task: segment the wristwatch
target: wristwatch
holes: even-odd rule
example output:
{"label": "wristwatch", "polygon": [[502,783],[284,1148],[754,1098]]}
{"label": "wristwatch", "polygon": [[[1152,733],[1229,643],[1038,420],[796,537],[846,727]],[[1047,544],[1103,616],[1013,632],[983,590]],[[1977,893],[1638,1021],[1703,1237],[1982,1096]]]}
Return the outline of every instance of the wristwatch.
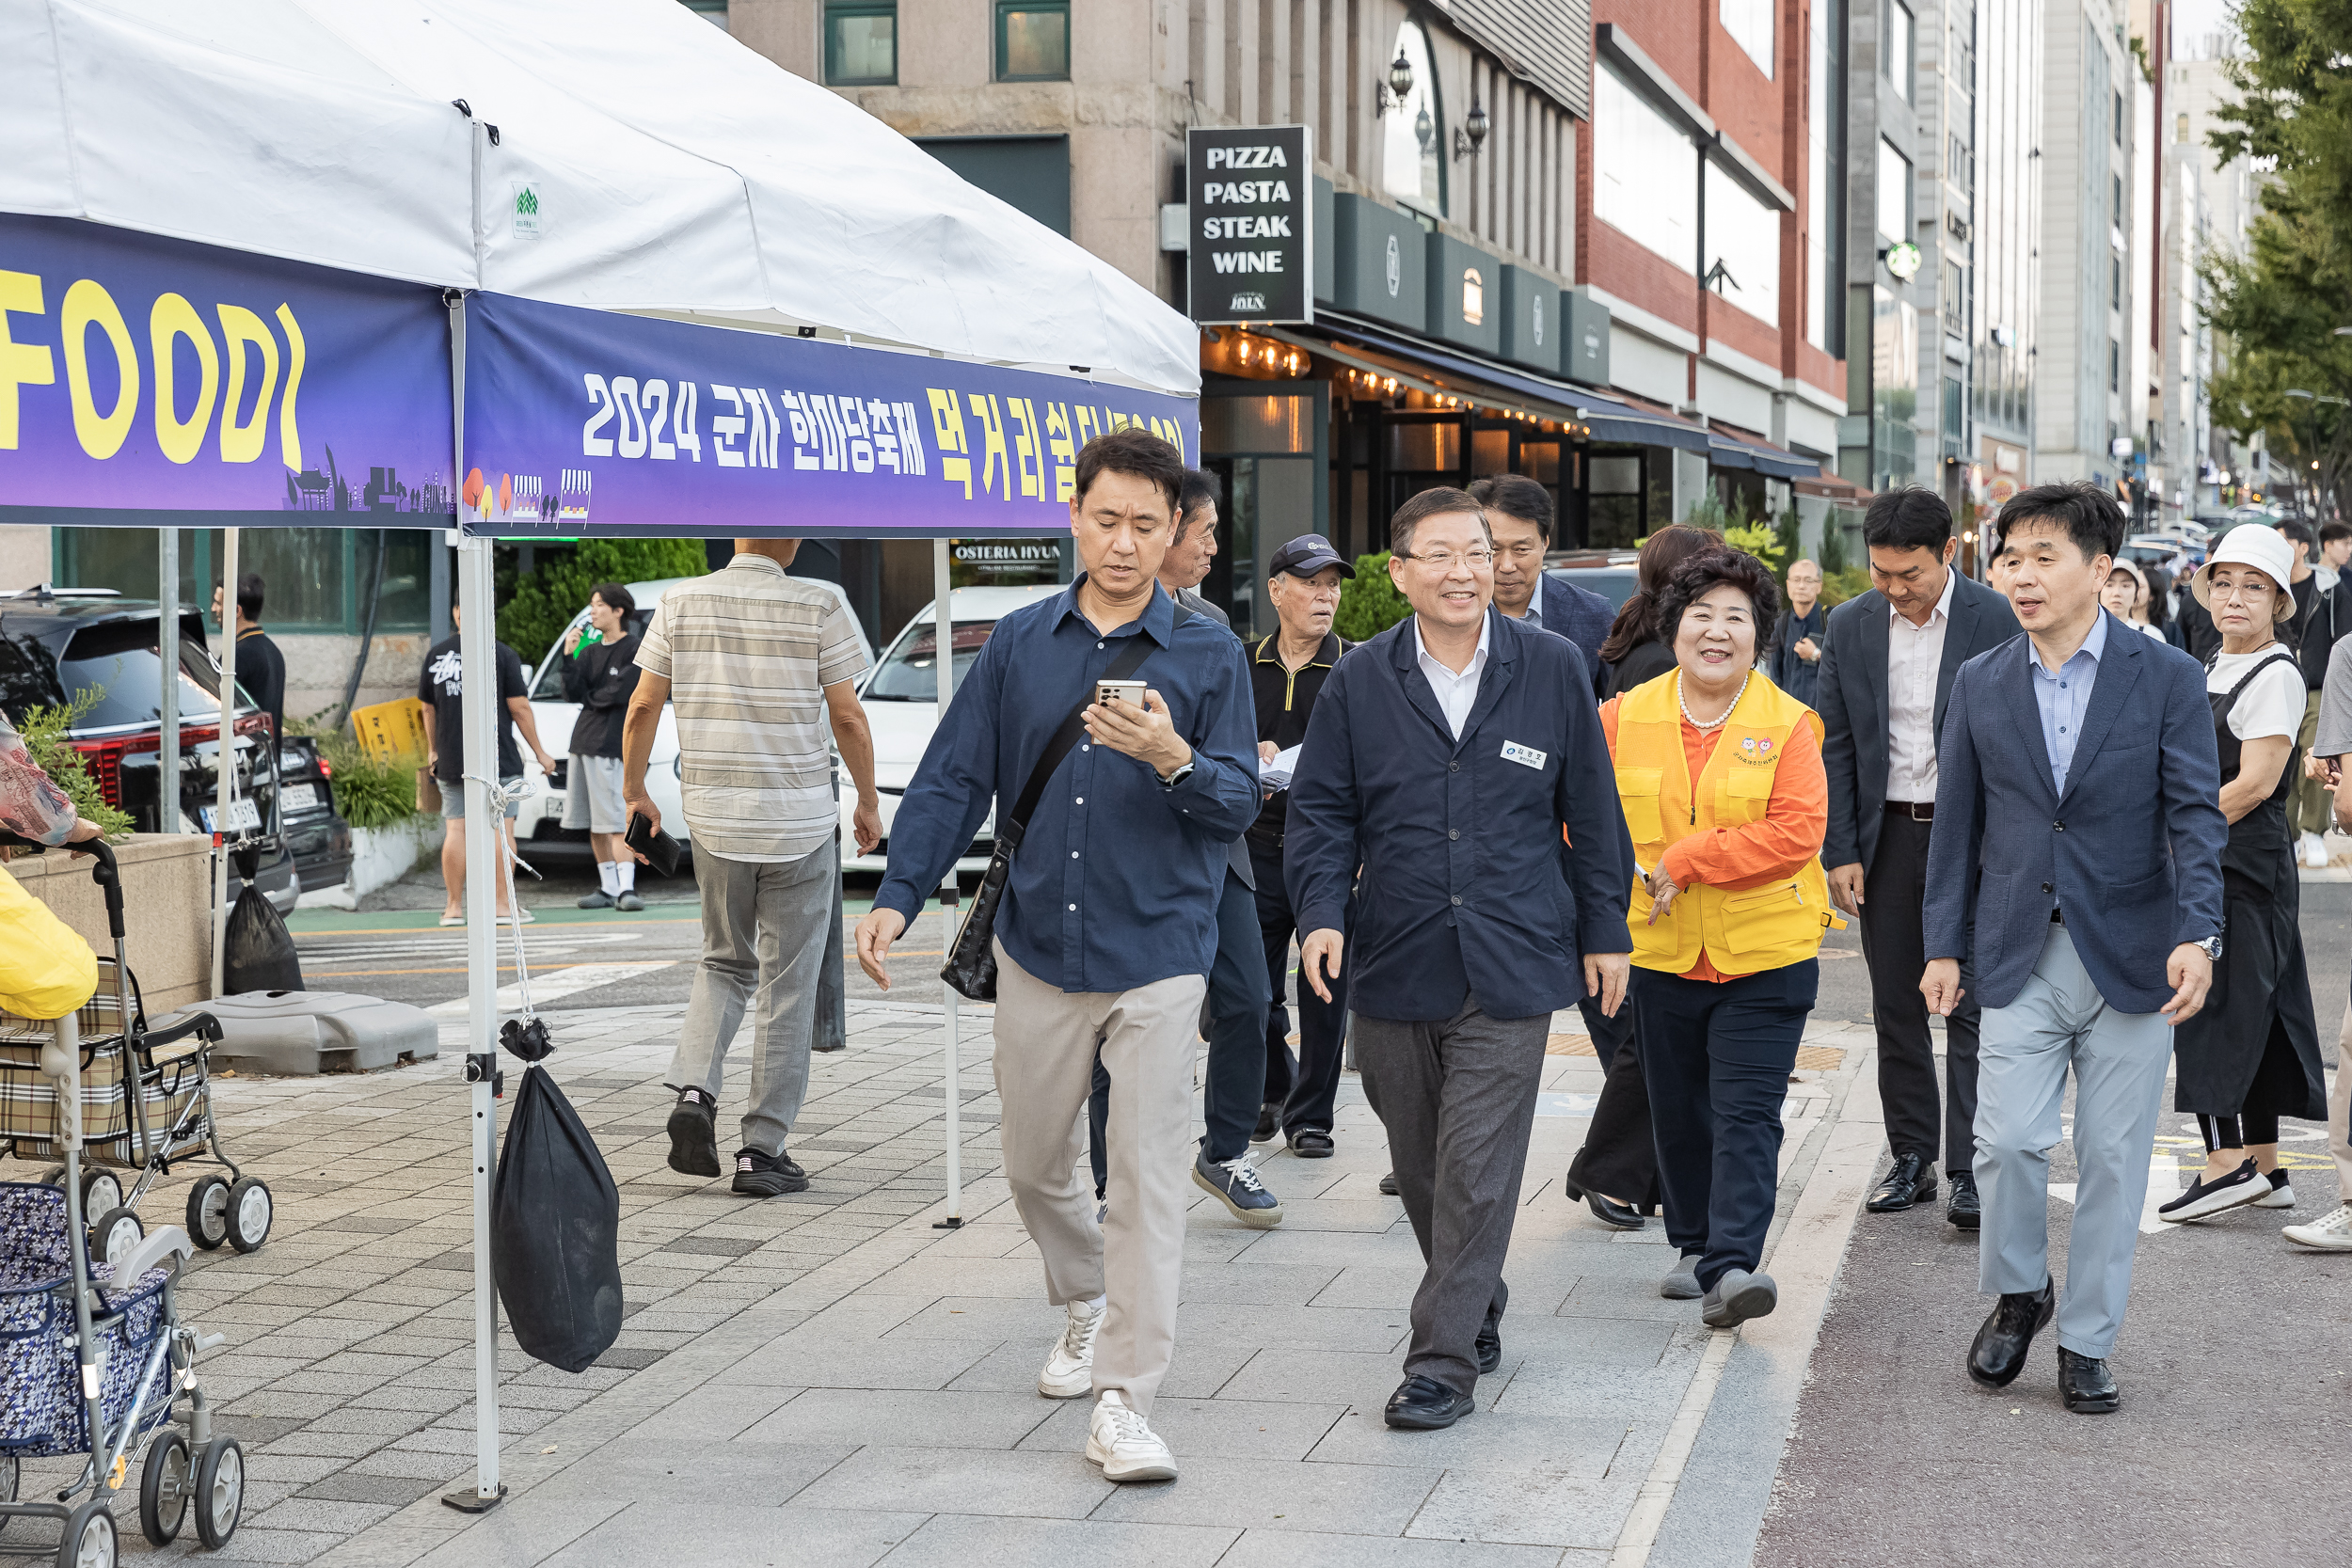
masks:
{"label": "wristwatch", "polygon": [[2217,934],[2196,943],[2206,955],[2210,960],[2217,962],[2222,955],[2223,938]]}
{"label": "wristwatch", "polygon": [[1167,775],[1157,777],[1164,789],[1171,789],[1185,780],[1195,769],[1196,762],[1189,760]]}

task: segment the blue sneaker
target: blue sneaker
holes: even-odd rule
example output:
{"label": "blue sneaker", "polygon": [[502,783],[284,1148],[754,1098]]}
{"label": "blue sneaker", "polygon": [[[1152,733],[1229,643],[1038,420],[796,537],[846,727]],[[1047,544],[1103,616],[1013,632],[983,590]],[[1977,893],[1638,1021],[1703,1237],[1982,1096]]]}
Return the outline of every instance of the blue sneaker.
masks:
{"label": "blue sneaker", "polygon": [[1213,1162],[1204,1148],[1197,1155],[1192,1176],[1196,1184],[1218,1198],[1233,1217],[1248,1227],[1270,1229],[1279,1224],[1283,1215],[1279,1200],[1265,1187],[1247,1155],[1225,1162]]}

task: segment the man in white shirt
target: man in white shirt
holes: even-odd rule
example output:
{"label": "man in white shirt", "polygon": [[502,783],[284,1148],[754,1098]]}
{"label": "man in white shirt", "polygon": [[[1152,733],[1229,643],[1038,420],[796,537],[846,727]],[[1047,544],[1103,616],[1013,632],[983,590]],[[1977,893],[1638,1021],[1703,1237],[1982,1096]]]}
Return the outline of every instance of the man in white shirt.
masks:
{"label": "man in white shirt", "polygon": [[2019,626],[2006,598],[1951,568],[1957,546],[1949,511],[1933,491],[1913,488],[1881,494],[1867,514],[1864,531],[1874,589],[1833,610],[1814,700],[1824,723],[1822,752],[1829,786],[1829,816],[1822,857],[1833,900],[1857,919],[1871,978],[1881,1096],[1894,1164],[1868,1199],[1871,1212],[1901,1211],[1936,1196],[1938,1143],[1953,1190],[1947,1218],[1964,1230],[1979,1227],[1979,1208],[1973,1175],[1978,1017],[1973,995],[1964,996],[1947,1022],[1946,1084],[1940,1096],[1926,1006],[1918,997],[1925,870],[1938,781],[1936,746],[1954,673],[1962,663],[2016,635]]}
{"label": "man in white shirt", "polygon": [[624,721],[622,785],[626,810],[660,831],[661,814],[646,794],[644,776],[662,705],[675,698],[682,806],[691,832],[706,943],[666,1085],[679,1095],[669,1118],[670,1167],[689,1176],[718,1177],[714,1115],[726,1053],[748,1006],[756,998],[751,1094],[732,1185],[737,1194],[761,1197],[805,1190],[809,1180],[785,1146],[806,1089],[818,980],[839,897],[838,816],[826,741],[826,724],[857,789],[852,829],[862,853],[881,839],[871,736],[853,685],[866,664],[847,608],[824,587],[788,577],[798,539],[739,539],[728,567],[665,594],[635,657],[640,675]]}

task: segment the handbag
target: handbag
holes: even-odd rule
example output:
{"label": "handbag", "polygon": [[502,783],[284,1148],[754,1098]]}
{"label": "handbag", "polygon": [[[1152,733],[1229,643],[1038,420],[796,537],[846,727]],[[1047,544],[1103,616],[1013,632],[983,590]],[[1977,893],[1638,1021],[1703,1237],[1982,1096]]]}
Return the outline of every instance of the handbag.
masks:
{"label": "handbag", "polygon": [[[1084,734],[1083,712],[1092,704],[1094,682],[1042,750],[1009,816],[997,821],[992,857],[954,938],[941,973],[942,979],[961,995],[975,1001],[994,1001],[998,968],[992,948],[993,935],[1013,856],[1048,781]],[[1131,678],[1156,645],[1144,633],[1136,633],[1097,681]],[[1180,626],[1190,613],[1180,600],[1174,605],[1175,626]]]}

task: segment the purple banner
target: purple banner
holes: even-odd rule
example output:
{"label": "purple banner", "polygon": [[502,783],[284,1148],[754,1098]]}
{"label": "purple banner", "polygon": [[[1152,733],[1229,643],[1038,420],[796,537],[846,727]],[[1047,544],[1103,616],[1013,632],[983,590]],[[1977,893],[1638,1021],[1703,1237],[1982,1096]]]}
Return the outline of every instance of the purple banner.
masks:
{"label": "purple banner", "polygon": [[81,222],[0,214],[0,522],[75,525],[447,526],[456,506],[449,481],[452,431],[447,311],[437,290]]}
{"label": "purple banner", "polygon": [[1198,403],[1081,377],[1012,370],[771,333],[619,315],[481,293],[468,297],[466,444],[461,518],[469,532],[506,537],[620,535],[1029,536],[1067,530],[1076,453],[1091,436],[1134,423],[1157,432],[1198,463]]}

